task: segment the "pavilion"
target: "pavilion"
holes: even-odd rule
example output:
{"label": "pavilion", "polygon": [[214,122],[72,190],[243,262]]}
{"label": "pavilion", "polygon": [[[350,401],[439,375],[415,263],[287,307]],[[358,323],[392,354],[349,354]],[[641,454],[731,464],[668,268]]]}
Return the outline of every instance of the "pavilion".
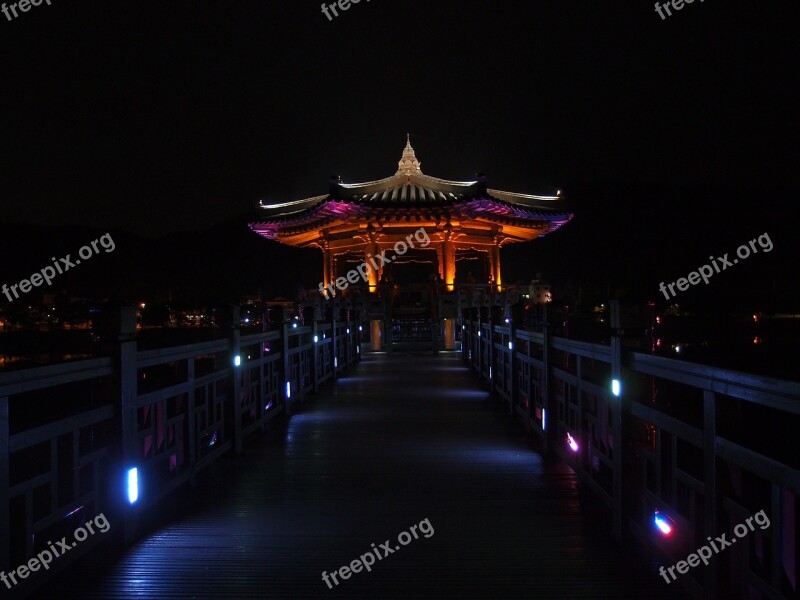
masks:
{"label": "pavilion", "polygon": [[[450,292],[455,288],[456,260],[481,258],[488,282],[500,290],[502,283],[500,249],[507,244],[532,240],[558,229],[574,216],[561,208],[560,191],[551,196],[519,194],[487,188],[486,176],[480,175],[473,181],[450,181],[423,174],[409,137],[395,174],[383,179],[360,183],[343,183],[340,177],[331,178],[328,194],[282,203],[260,204],[261,219],[249,225],[252,230],[267,238],[298,247],[319,247],[324,255],[322,280],[326,287],[346,271],[345,265],[366,262],[368,257],[389,249],[421,227],[428,232],[432,243],[425,249],[410,252],[395,262],[433,262]],[[383,272],[383,267],[369,272],[369,289],[374,292]]]}

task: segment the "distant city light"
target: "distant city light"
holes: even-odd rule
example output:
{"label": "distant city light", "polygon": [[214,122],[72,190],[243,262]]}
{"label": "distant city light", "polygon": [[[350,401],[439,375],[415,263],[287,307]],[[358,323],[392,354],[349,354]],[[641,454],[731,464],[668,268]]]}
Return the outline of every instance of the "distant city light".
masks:
{"label": "distant city light", "polygon": [[297,328],[297,323],[295,322],[293,322],[292,325],[293,328]]}
{"label": "distant city light", "polygon": [[546,426],[547,422],[546,417],[546,409],[543,408],[541,411],[542,415],[541,419],[542,423],[542,427],[543,431],[546,431]]}
{"label": "distant city light", "polygon": [[241,364],[241,357],[240,355],[236,355],[234,358],[234,366],[239,367]]}
{"label": "distant city light", "polygon": [[318,341],[318,337],[316,334],[313,338],[314,343],[317,343]]}
{"label": "distant city light", "polygon": [[291,383],[287,381],[286,384],[286,396],[288,400],[291,396]]}
{"label": "distant city light", "polygon": [[508,342],[508,347],[510,350],[513,349],[513,342],[511,341]]}
{"label": "distant city light", "polygon": [[619,380],[617,379],[613,379],[611,383],[611,387],[612,393],[614,396],[619,397],[621,392],[621,384]]}
{"label": "distant city light", "polygon": [[334,367],[337,368],[338,366],[338,357],[334,357]]}

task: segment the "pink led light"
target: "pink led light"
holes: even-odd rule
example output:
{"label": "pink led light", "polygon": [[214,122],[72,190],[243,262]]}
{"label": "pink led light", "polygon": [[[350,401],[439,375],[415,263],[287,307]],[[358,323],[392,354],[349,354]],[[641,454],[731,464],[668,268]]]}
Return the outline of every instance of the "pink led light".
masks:
{"label": "pink led light", "polygon": [[577,453],[579,449],[579,445],[571,435],[570,433],[567,433],[566,439],[568,445],[573,452]]}

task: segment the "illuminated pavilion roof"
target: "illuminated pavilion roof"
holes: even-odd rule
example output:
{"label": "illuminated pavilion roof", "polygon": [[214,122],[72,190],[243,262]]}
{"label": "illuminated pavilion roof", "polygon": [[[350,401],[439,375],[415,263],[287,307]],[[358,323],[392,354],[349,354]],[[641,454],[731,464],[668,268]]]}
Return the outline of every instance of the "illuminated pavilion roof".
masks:
{"label": "illuminated pavilion roof", "polygon": [[520,194],[487,188],[485,176],[473,181],[449,181],[424,174],[409,139],[394,175],[380,180],[358,183],[343,183],[340,178],[331,181],[328,194],[290,202],[261,204],[259,211],[261,219],[250,224],[250,228],[264,237],[299,246],[315,245],[320,232],[325,230],[342,233],[366,228],[370,223],[377,222],[383,227],[404,223],[433,223],[439,226],[449,223],[476,231],[502,231],[505,242],[531,240],[557,230],[571,219],[572,215],[559,206],[563,201],[558,194],[551,196]]}

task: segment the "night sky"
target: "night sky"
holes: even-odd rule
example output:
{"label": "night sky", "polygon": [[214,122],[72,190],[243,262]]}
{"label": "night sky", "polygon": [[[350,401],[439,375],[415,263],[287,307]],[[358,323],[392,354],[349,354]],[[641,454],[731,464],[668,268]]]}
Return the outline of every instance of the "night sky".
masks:
{"label": "night sky", "polygon": [[[316,0],[148,3],[51,0],[10,21],[0,15],[2,110],[0,114],[0,223],[70,226],[122,230],[147,239],[245,222],[259,201],[285,201],[326,193],[329,174],[340,174],[347,183],[392,176],[409,131],[424,173],[461,181],[486,172],[491,188],[546,195],[562,189],[576,220],[546,240],[504,251],[506,280],[535,274],[620,277],[623,284],[652,289],[660,280],[672,280],[768,231],[776,250],[752,258],[714,292],[751,287],[749,277],[783,297],[795,298],[796,208],[800,186],[797,8],[796,2],[697,0],[662,21],[651,2],[559,1],[516,2],[465,0],[363,0],[330,22]],[[7,254],[1,259],[6,273],[16,258]]]}

